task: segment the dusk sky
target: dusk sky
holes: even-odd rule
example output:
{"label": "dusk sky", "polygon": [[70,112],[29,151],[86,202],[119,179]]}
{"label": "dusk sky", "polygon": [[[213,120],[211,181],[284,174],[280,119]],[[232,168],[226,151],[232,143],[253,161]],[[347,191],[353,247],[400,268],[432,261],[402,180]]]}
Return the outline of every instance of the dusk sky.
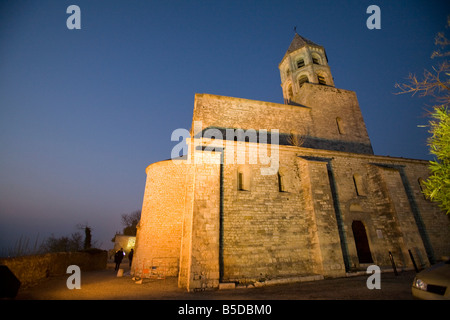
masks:
{"label": "dusk sky", "polygon": [[[52,234],[58,237],[77,232],[76,224],[87,224],[92,227],[93,239],[104,249],[113,248],[112,237],[123,228],[120,215],[141,209],[146,179],[145,168],[151,163],[170,158],[171,149],[179,142],[171,142],[171,132],[178,128],[190,129],[195,93],[206,93],[273,102],[283,103],[278,66],[294,36],[294,25],[300,35],[325,47],[336,87],[356,92],[375,154],[418,159],[431,159],[426,144],[427,128],[417,126],[426,124],[425,107],[433,101],[409,95],[396,95],[395,83],[404,82],[410,72],[419,75],[440,61],[431,58],[436,34],[445,30],[446,18],[450,12],[449,1],[382,1],[378,0],[326,1],[152,1],[142,0],[102,1],[62,0],[44,1],[0,0],[0,250],[13,247],[21,236],[33,243],[38,235],[40,241]],[[381,8],[381,30],[368,30],[366,8],[373,3]],[[69,30],[66,25],[68,5],[77,4],[81,10],[81,29]]]}

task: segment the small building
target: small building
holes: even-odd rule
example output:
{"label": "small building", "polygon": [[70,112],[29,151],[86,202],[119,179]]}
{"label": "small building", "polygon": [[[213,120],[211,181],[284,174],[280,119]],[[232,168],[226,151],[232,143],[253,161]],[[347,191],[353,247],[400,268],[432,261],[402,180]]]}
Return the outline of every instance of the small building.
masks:
{"label": "small building", "polygon": [[114,245],[113,254],[122,248],[126,256],[127,256],[131,249],[135,250],[136,237],[134,236],[130,236],[126,235],[116,234],[115,237]]}

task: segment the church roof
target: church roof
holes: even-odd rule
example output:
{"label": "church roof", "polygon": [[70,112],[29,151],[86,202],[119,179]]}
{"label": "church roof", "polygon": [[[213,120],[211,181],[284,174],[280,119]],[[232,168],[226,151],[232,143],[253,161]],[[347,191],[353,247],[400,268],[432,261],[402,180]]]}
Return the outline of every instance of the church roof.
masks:
{"label": "church roof", "polygon": [[295,33],[295,35],[291,43],[282,60],[283,61],[286,57],[286,56],[295,51],[307,45],[312,46],[323,48],[322,46],[317,44],[312,41],[301,36],[297,33]]}

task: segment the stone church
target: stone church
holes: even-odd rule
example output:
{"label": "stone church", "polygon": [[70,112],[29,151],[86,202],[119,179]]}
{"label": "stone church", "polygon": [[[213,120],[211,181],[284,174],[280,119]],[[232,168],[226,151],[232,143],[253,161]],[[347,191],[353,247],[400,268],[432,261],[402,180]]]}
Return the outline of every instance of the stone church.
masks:
{"label": "stone church", "polygon": [[[435,204],[425,199],[421,192],[421,182],[428,177],[428,161],[374,155],[355,92],[335,87],[324,47],[296,34],[279,65],[284,104],[205,94],[196,94],[191,129],[185,156],[154,163],[148,166],[141,220],[138,227],[135,256],[132,267],[134,274],[144,277],[158,276],[177,276],[179,286],[190,291],[219,287],[222,283],[245,283],[281,279],[288,281],[306,277],[343,277],[357,271],[365,270],[370,265],[376,265],[382,269],[392,269],[391,256],[398,269],[413,269],[413,259],[419,268],[431,265],[450,253],[449,219]],[[254,156],[256,149],[270,154],[271,163]],[[270,166],[275,170],[264,171]]]}

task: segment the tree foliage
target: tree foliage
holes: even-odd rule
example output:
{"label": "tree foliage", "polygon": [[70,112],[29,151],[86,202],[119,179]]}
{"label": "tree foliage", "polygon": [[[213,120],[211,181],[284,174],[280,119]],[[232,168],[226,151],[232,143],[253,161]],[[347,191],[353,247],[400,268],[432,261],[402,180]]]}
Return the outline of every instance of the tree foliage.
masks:
{"label": "tree foliage", "polygon": [[141,216],[141,210],[138,210],[128,214],[122,214],[121,217],[122,225],[124,226],[123,233],[125,235],[132,236],[136,236],[137,230],[137,226],[140,220]]}
{"label": "tree foliage", "polygon": [[53,235],[46,239],[46,240],[42,245],[40,250],[42,253],[53,252],[73,252],[77,251],[82,250],[83,246],[83,242],[81,233],[77,232],[72,234],[70,237],[64,236],[57,238]]}
{"label": "tree foliage", "polygon": [[92,239],[91,228],[87,226],[86,225],[84,229],[85,231],[84,249],[86,250],[87,249],[90,249],[92,244],[91,243]]}
{"label": "tree foliage", "polygon": [[[432,201],[437,202],[442,209],[448,214],[450,213],[450,116],[449,112],[450,98],[450,65],[446,57],[450,56],[450,52],[446,48],[450,43],[444,33],[440,31],[435,39],[435,43],[439,48],[431,54],[431,58],[444,58],[443,62],[438,63],[437,67],[432,67],[433,71],[425,70],[423,77],[420,81],[415,75],[410,74],[408,78],[409,83],[399,84],[395,86],[400,89],[400,93],[412,93],[412,95],[418,94],[422,97],[433,97],[437,105],[432,106],[430,111],[429,132],[431,135],[427,141],[430,152],[436,158],[431,161],[429,166],[430,172],[430,176],[427,180],[423,182],[423,192],[426,197]],[[447,28],[450,28],[450,15],[447,19]]]}
{"label": "tree foliage", "polygon": [[78,224],[77,227],[78,229],[83,230],[85,235],[84,239],[83,248],[86,250],[91,248],[92,246],[92,229],[87,223],[85,224]]}
{"label": "tree foliage", "polygon": [[431,176],[422,184],[424,185],[423,192],[430,200],[438,202],[441,208],[448,214],[450,213],[450,116],[447,105],[440,107],[435,107],[430,124],[430,132],[432,135],[429,139],[430,153],[436,156],[436,160],[430,161],[430,166]]}

